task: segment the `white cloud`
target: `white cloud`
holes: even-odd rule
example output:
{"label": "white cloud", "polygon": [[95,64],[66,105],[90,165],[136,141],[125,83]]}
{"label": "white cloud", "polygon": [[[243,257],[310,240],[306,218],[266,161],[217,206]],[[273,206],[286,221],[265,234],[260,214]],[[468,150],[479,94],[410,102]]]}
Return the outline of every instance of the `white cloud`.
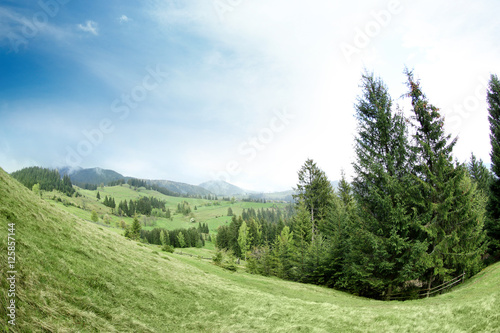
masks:
{"label": "white cloud", "polygon": [[[416,3],[400,2],[400,8],[387,23],[381,24],[380,30],[349,63],[339,47],[343,43],[352,43],[357,31],[363,30],[377,22],[372,13],[387,12],[394,0],[361,1],[354,4],[315,0],[307,3],[287,0],[233,2],[230,8],[214,9],[212,2],[194,1],[187,7],[174,11],[170,8],[156,8],[154,17],[167,27],[173,23],[172,15],[183,16],[179,11],[186,11],[200,19],[186,28],[201,36],[220,49],[205,57],[207,67],[212,69],[212,89],[193,89],[195,93],[208,92],[206,98],[225,98],[215,89],[222,86],[226,97],[248,106],[249,121],[239,127],[243,135],[259,132],[259,119],[267,113],[271,108],[287,106],[294,109],[297,115],[297,123],[259,154],[259,158],[245,166],[247,170],[256,171],[255,181],[261,184],[272,183],[279,185],[297,181],[290,178],[300,166],[296,161],[310,157],[316,160],[332,180],[339,178],[341,167],[350,173],[354,154],[353,139],[355,133],[354,104],[360,91],[358,84],[364,68],[373,71],[387,83],[393,98],[398,99],[405,91],[403,67],[414,68],[431,102],[439,107],[452,106],[475,92],[478,76],[484,76],[484,71],[499,72],[498,61],[497,33],[489,22],[492,10],[484,11],[488,6],[499,7],[489,0],[479,1],[471,11],[463,0],[458,7],[453,0],[437,4],[429,0]],[[469,139],[477,128],[484,128],[488,120],[477,114],[474,120],[484,125],[462,127],[461,137]],[[220,153],[213,152],[209,164],[224,166],[226,162]],[[459,144],[455,152],[459,160],[470,153],[464,139],[464,145]],[[250,172],[243,172],[232,181],[251,182]],[[247,114],[244,107],[231,111],[240,118]],[[489,146],[486,134],[479,145]],[[241,90],[243,77],[248,84]],[[479,157],[488,160],[484,150]],[[235,150],[230,144],[226,149]],[[186,81],[186,87],[194,86]]]}
{"label": "white cloud", "polygon": [[87,20],[85,24],[86,25],[78,24],[78,28],[83,31],[86,32],[88,32],[92,34],[97,36],[98,34],[98,24],[95,22],[91,20]]}
{"label": "white cloud", "polygon": [[118,19],[120,23],[126,23],[130,21],[131,19],[125,15],[123,15],[118,18]]}

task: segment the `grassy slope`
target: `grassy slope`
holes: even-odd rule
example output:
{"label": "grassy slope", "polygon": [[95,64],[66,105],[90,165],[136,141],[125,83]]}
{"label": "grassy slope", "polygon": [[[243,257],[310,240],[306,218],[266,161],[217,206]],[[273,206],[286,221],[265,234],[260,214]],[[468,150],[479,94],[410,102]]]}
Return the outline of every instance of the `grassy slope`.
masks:
{"label": "grassy slope", "polygon": [[[145,229],[152,229],[155,227],[161,227],[170,230],[181,228],[189,228],[198,225],[198,222],[207,223],[212,233],[216,231],[218,226],[229,223],[232,218],[227,216],[227,210],[231,207],[235,215],[241,215],[243,210],[251,207],[255,209],[273,207],[274,203],[235,202],[219,201],[220,205],[213,205],[214,201],[202,199],[175,197],[167,196],[155,191],[147,190],[143,188],[136,190],[131,189],[128,185],[99,188],[95,191],[77,189],[84,196],[77,198],[69,198],[56,193],[45,193],[44,198],[49,199],[55,195],[80,207],[85,207],[85,210],[70,206],[65,207],[60,203],[55,202],[56,205],[84,219],[90,220],[90,211],[95,210],[99,215],[108,214],[111,218],[111,226],[114,227],[116,222],[123,220],[128,224],[132,224],[132,219],[127,217],[118,217],[111,214],[111,209],[101,204],[105,196],[112,196],[117,204],[123,200],[137,199],[143,196],[153,196],[166,201],[166,208],[169,208],[172,213],[172,220],[161,218],[156,218],[156,226],[146,226]],[[181,214],[176,214],[177,205],[185,200],[189,203],[196,222],[195,224],[190,222],[191,215],[185,216]],[[102,199],[99,203],[96,199],[96,195],[98,190]],[[277,203],[278,206],[285,207],[284,203]],[[193,209],[196,205],[197,209]]]}
{"label": "grassy slope", "polygon": [[[17,256],[17,332],[97,332],[290,332],[294,331],[317,332],[363,332],[372,331],[395,332],[469,332],[500,331],[500,264],[491,266],[451,293],[430,299],[407,302],[381,302],[355,297],[330,289],[288,282],[240,272],[232,273],[196,258],[158,252],[158,248],[136,243],[106,229],[80,219],[36,197],[28,190],[13,180],[0,169],[0,246],[2,275],[5,274],[7,222],[16,222]],[[4,325],[7,284],[2,276],[0,297],[2,301],[0,316]]]}

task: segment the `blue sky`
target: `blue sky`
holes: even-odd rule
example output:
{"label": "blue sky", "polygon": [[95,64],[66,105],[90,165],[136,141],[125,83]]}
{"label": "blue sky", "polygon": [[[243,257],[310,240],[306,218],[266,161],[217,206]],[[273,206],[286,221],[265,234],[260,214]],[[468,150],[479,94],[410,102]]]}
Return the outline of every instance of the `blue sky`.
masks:
{"label": "blue sky", "polygon": [[355,132],[354,107],[364,67],[382,77],[387,84],[395,102],[408,112],[407,101],[400,97],[405,91],[403,68],[413,68],[431,102],[441,108],[446,117],[446,130],[459,139],[454,155],[464,162],[472,151],[486,162],[490,161],[485,83],[492,73],[500,74],[500,24],[496,16],[500,7],[497,0],[463,1],[358,1],[354,3],[325,1],[246,0],[84,1],[70,0],[6,1],[0,4],[0,166],[9,172],[31,165],[54,167],[66,165],[109,168],[129,176],[180,181],[196,184],[212,179],[220,178],[248,189],[269,191],[290,189],[297,181],[297,172],[307,158],[313,158],[331,179],[339,179],[342,167],[350,176]]}

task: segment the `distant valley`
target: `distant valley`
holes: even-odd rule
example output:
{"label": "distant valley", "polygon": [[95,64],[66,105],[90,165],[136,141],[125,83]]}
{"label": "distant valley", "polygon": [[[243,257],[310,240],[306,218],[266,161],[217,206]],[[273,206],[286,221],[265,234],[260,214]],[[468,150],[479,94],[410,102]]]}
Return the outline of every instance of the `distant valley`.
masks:
{"label": "distant valley", "polygon": [[[246,190],[222,180],[212,180],[204,182],[198,185],[194,185],[170,180],[160,180],[144,179],[148,185],[154,185],[165,188],[180,195],[197,196],[217,195],[217,196],[258,199],[292,201],[293,190],[268,193]],[[111,182],[122,180],[126,181],[136,177],[125,176],[116,171],[97,167],[93,168],[76,168],[62,167],[57,169],[62,176],[67,174],[75,185],[82,186],[86,184],[96,185],[98,186],[102,184],[106,185]],[[334,187],[336,182],[331,182]]]}

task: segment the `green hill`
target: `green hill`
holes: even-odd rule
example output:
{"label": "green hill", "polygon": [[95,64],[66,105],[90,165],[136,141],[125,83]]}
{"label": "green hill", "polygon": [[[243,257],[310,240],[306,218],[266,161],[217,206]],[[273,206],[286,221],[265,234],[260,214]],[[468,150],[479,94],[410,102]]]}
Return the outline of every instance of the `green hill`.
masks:
{"label": "green hill", "polygon": [[97,168],[80,169],[74,170],[70,170],[67,168],[61,168],[61,174],[68,174],[73,182],[82,184],[86,183],[91,184],[98,185],[102,183],[107,184],[112,181],[123,179],[129,179],[118,173],[112,170],[109,170],[96,167]]}
{"label": "green hill", "polygon": [[[130,241],[118,234],[78,218],[39,198],[0,169],[0,249],[2,257],[1,301],[0,315],[2,328],[8,328],[14,332],[299,332],[500,332],[500,264],[490,266],[475,277],[448,294],[423,300],[403,302],[386,302],[364,299],[329,289],[247,274],[242,268],[234,274],[201,259],[162,252],[156,247]],[[8,223],[15,224],[15,265],[7,269],[16,269],[15,298],[9,297],[9,284],[6,277]],[[12,299],[16,300],[15,327],[7,324],[6,304]]]}

